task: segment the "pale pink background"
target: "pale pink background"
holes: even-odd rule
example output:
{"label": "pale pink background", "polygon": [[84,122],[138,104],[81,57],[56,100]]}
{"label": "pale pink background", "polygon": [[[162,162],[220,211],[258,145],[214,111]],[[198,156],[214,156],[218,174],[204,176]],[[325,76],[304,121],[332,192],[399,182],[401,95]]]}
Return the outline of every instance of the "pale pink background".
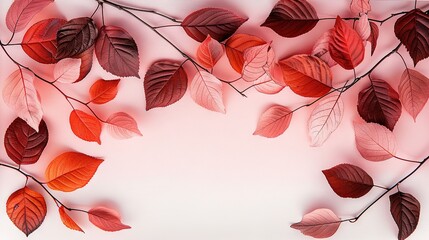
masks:
{"label": "pale pink background", "polygon": [[[84,229],[86,234],[71,231],[62,225],[53,202],[47,196],[48,214],[42,226],[31,235],[29,239],[55,240],[59,239],[148,240],[263,240],[310,239],[288,226],[300,220],[302,215],[319,207],[331,208],[342,218],[353,217],[382,192],[376,188],[359,200],[341,199],[331,190],[321,171],[343,162],[353,163],[367,170],[377,184],[389,186],[414,168],[412,164],[391,160],[379,163],[372,163],[361,159],[355,147],[352,121],[357,118],[356,104],[358,91],[367,85],[366,78],[344,95],[346,110],[343,122],[321,149],[308,147],[307,122],[311,108],[304,109],[294,115],[290,127],[283,136],[273,139],[252,136],[258,117],[270,104],[277,103],[293,108],[310,100],[295,96],[288,88],[275,96],[262,95],[251,89],[246,99],[225,86],[226,115],[210,112],[195,104],[187,93],[181,101],[167,108],[145,111],[142,79],[128,78],[121,81],[117,100],[102,106],[93,106],[103,118],[116,111],[126,111],[138,120],[143,137],[120,141],[103,132],[101,146],[83,141],[74,136],[68,124],[70,107],[58,92],[47,84],[36,82],[42,98],[46,121],[50,132],[50,141],[40,161],[35,166],[24,166],[25,170],[42,178],[45,167],[53,157],[65,151],[73,150],[106,158],[96,175],[85,188],[71,193],[53,192],[56,196],[70,206],[87,209],[93,206],[106,205],[120,211],[125,223],[131,225],[132,229],[114,233],[106,233],[89,224],[85,215],[79,214],[73,215]],[[249,19],[238,32],[254,34],[273,41],[272,45],[280,58],[299,53],[309,53],[313,44],[322,33],[333,26],[333,21],[320,22],[311,32],[295,39],[280,38],[269,29],[259,27],[277,1],[201,0],[197,1],[175,0],[143,1],[127,0],[129,4],[143,5],[157,9],[181,19],[196,9],[210,6],[227,8]],[[144,76],[149,65],[157,59],[170,58],[180,59],[180,55],[144,26],[113,8],[106,6],[106,23],[125,27],[135,38],[139,47],[141,63],[140,75]],[[343,224],[333,239],[396,239],[397,229],[389,213],[389,202],[386,196],[354,224]],[[428,154],[429,110],[427,105],[415,123],[407,113],[403,114],[394,130],[398,143],[400,156],[418,160]],[[25,239],[24,235],[14,226],[5,213],[5,203],[10,193],[23,186],[25,179],[14,171],[0,169],[0,239]],[[427,239],[429,216],[428,165],[400,186],[403,191],[411,193],[421,201],[421,218],[417,231],[408,239]],[[95,0],[58,0],[39,15],[36,20],[61,14],[68,18],[89,16],[96,7]],[[382,26],[379,46],[374,57],[369,57],[369,44],[366,49],[366,60],[356,71],[362,74],[375,61],[394,47],[398,41],[393,34],[393,20]],[[328,1],[324,0],[310,0],[317,10],[320,17],[350,16],[347,0]],[[373,1],[370,18],[386,18],[391,13],[413,8],[413,1]],[[387,80],[396,88],[403,66],[398,56],[393,55],[374,72],[374,76]],[[71,86],[59,85],[72,95],[84,100],[88,97],[87,90],[92,82],[99,78],[113,79],[94,62],[94,69],[84,82]],[[181,28],[169,28],[161,31],[189,54],[194,54],[197,43],[185,35]],[[7,47],[18,60],[50,78],[52,68],[39,65],[23,54],[20,47]],[[2,0],[0,7],[0,24],[1,38],[4,42],[10,36],[3,19],[12,0]],[[0,100],[1,115],[0,134],[3,138],[5,130],[15,116]],[[0,79],[4,80],[16,67],[1,53]],[[232,79],[236,77],[224,58],[214,72],[224,78]],[[352,76],[351,72],[334,67],[335,78],[345,80]],[[419,63],[417,69],[429,75],[429,70],[425,70],[428,60]],[[3,161],[7,161],[3,143],[0,152]],[[410,66],[411,62],[405,50],[400,48]],[[13,42],[19,42],[23,35],[19,32]],[[419,1],[419,5],[424,6],[428,2]],[[96,18],[100,24],[100,12]]]}

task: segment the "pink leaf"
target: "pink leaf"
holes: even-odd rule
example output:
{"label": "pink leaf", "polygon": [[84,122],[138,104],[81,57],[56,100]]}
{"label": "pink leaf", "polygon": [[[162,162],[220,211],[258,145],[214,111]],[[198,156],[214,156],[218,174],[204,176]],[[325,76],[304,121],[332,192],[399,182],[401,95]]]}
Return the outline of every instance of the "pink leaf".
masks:
{"label": "pink leaf", "polygon": [[242,78],[246,81],[250,82],[254,81],[264,75],[265,71],[263,66],[266,66],[269,59],[268,56],[269,56],[268,52],[270,47],[269,43],[257,46],[246,49],[244,53],[244,59],[245,61],[243,69]]}
{"label": "pink leaf", "polygon": [[12,108],[17,115],[24,120],[35,130],[38,131],[39,124],[42,118],[43,114],[42,107],[38,97],[38,94],[35,88],[33,81],[34,75],[29,71],[21,68],[11,74],[6,80],[6,84],[3,90],[3,98],[6,104],[11,108]]}
{"label": "pink leaf", "polygon": [[277,105],[273,105],[264,112],[260,117],[255,131],[252,135],[258,135],[263,136],[269,138],[273,138],[278,136],[284,133],[284,132],[289,126],[293,113],[289,108],[283,106]]}
{"label": "pink leaf", "polygon": [[56,63],[54,70],[54,80],[62,83],[72,83],[76,82],[79,78],[80,75],[81,59],[67,58],[65,58]]}
{"label": "pink leaf", "polygon": [[362,13],[369,13],[367,12],[371,11],[371,6],[369,2],[371,0],[352,0],[350,5],[350,9],[353,14],[355,15],[359,15]]}
{"label": "pink leaf", "polygon": [[355,134],[355,139],[357,148],[361,155],[366,159],[372,161],[381,161],[386,160],[393,157],[396,153],[396,142],[395,137],[391,131],[386,127],[376,123],[364,123],[360,124],[356,123],[354,124]]}
{"label": "pink leaf", "polygon": [[418,115],[428,100],[429,96],[429,79],[417,71],[407,68],[403,73],[399,85],[398,90],[400,99],[405,109],[415,120]]}
{"label": "pink leaf", "polygon": [[194,101],[201,106],[209,110],[218,112],[225,113],[225,107],[223,102],[222,85],[221,81],[211,74],[207,72],[203,71],[196,72],[197,73],[192,81],[190,88],[191,96]]}
{"label": "pink leaf", "polygon": [[114,232],[112,231],[117,231],[125,229],[130,229],[131,227],[122,223],[120,219],[120,217],[118,213],[112,210],[105,207],[97,207],[89,210],[88,213],[89,221],[97,227],[105,231]]}
{"label": "pink leaf", "polygon": [[109,133],[114,137],[118,139],[127,139],[136,136],[143,136],[138,128],[137,122],[131,116],[126,113],[122,112],[118,112],[111,115],[106,121]]}
{"label": "pink leaf", "polygon": [[286,84],[284,80],[283,73],[282,69],[279,63],[275,62],[276,63],[273,63],[269,69],[269,73],[273,81],[277,84],[284,87],[286,86]]}
{"label": "pink leaf", "polygon": [[356,31],[362,39],[364,41],[365,41],[369,38],[371,34],[371,30],[370,23],[368,19],[368,15],[367,14],[363,14],[359,19],[356,24],[355,31],[356,29]]}
{"label": "pink leaf", "polygon": [[333,30],[331,29],[324,33],[317,41],[313,47],[313,49],[311,55],[315,56],[319,58],[325,62],[331,67],[337,65],[337,61],[333,60],[329,52],[329,41],[330,41]]}
{"label": "pink leaf", "polygon": [[292,224],[291,227],[295,229],[299,230],[304,234],[316,238],[327,238],[332,236],[338,229],[340,225],[341,221],[330,209],[318,209],[306,214],[305,214],[300,222]]}
{"label": "pink leaf", "polygon": [[41,11],[41,10],[54,1],[55,0],[15,0],[10,7],[7,13],[6,18],[6,24],[8,29],[12,32],[18,32],[24,29],[34,16]]}
{"label": "pink leaf", "polygon": [[203,67],[208,68],[213,68],[214,66],[219,60],[222,56],[224,52],[224,48],[222,46],[217,40],[213,39],[212,39],[209,34],[206,39],[201,43],[197,50],[197,59],[198,61]]}
{"label": "pink leaf", "polygon": [[255,89],[259,92],[266,94],[275,94],[281,91],[284,87],[276,83],[273,79],[269,74],[264,74],[264,75],[253,82],[254,85],[255,83]]}

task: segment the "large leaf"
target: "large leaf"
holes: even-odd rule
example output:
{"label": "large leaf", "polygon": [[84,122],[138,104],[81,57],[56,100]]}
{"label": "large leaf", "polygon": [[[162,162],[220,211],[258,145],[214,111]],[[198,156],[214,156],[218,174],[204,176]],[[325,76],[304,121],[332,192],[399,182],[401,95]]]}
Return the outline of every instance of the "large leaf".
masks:
{"label": "large leaf", "polygon": [[365,123],[361,124],[355,123],[354,125],[356,146],[361,155],[366,159],[372,161],[381,161],[386,160],[395,156],[396,152],[396,140],[393,134],[390,130],[383,126],[376,123]]}
{"label": "large leaf", "polygon": [[80,59],[70,58],[65,58],[56,63],[54,69],[54,80],[63,83],[73,83],[79,80],[81,65],[81,61]]}
{"label": "large leaf", "polygon": [[70,115],[69,119],[70,125],[72,130],[75,135],[83,140],[92,142],[96,142],[101,145],[100,135],[102,130],[100,121],[95,117],[84,112],[79,110],[73,110]]}
{"label": "large leaf", "polygon": [[55,0],[15,0],[10,7],[7,13],[6,18],[6,25],[8,29],[12,32],[18,32],[24,29],[34,16],[41,11],[41,10],[54,1]]}
{"label": "large leaf", "polygon": [[91,100],[89,101],[95,104],[104,104],[114,99],[116,96],[118,92],[118,85],[121,79],[109,80],[100,79],[95,82],[94,82],[89,91]]}
{"label": "large leaf", "polygon": [[213,40],[209,34],[206,39],[199,45],[196,56],[198,61],[203,67],[208,68],[213,68],[218,61],[219,61],[222,56],[224,52],[224,48],[223,47],[217,40],[214,39]]}
{"label": "large leaf", "polygon": [[408,51],[415,65],[421,60],[429,57],[429,15],[425,13],[419,9],[414,9],[398,19],[395,23],[394,29],[396,37],[404,44]]}
{"label": "large leaf", "polygon": [[270,44],[267,44],[251,47],[245,50],[244,55],[244,60],[245,60],[243,68],[242,77],[245,81],[252,82],[263,76],[266,72],[264,68],[269,60],[269,56]]}
{"label": "large leaf", "polygon": [[208,35],[220,42],[230,37],[247,19],[238,16],[232,12],[228,10],[219,8],[203,8],[188,15],[183,21],[181,25],[187,34],[192,38],[197,41],[201,42],[205,40]]}
{"label": "large leaf", "polygon": [[311,55],[318,57],[329,65],[329,67],[335,66],[338,62],[334,61],[330,55],[329,50],[329,44],[333,30],[331,29],[326,32],[318,39],[313,47]]}
{"label": "large leaf", "polygon": [[371,85],[367,88],[363,89],[358,96],[358,104],[357,108],[360,115],[365,121],[378,123],[387,127],[388,129],[393,130],[396,123],[401,115],[402,111],[402,106],[398,94],[388,83],[383,80],[377,79],[371,79]]}
{"label": "large leaf", "polygon": [[279,0],[272,10],[269,16],[261,26],[268,27],[275,31],[278,34],[284,37],[295,37],[306,33],[315,27],[319,20],[316,11],[312,5],[305,0]]}
{"label": "large leaf", "polygon": [[145,76],[144,82],[144,86],[146,99],[146,110],[158,107],[165,107],[170,105],[176,102],[181,99],[184,95],[187,89],[188,81],[187,75],[184,69],[181,64],[167,60],[158,61],[151,65]]}
{"label": "large leaf", "polygon": [[369,41],[371,44],[371,54],[372,56],[376,48],[379,35],[379,30],[378,26],[374,22],[370,22],[371,33],[368,39],[366,40]]}
{"label": "large leaf", "polygon": [[21,118],[27,122],[27,124],[37,131],[41,120],[42,120],[43,114],[42,107],[38,97],[38,94],[35,87],[33,82],[34,74],[27,70],[19,68],[21,69],[14,71],[6,80],[6,83],[3,89],[3,98],[6,104]]}
{"label": "large leaf", "polygon": [[112,26],[103,26],[100,30],[100,34],[95,45],[95,50],[96,56],[101,66],[107,71],[117,76],[124,77],[132,76],[139,77],[139,55],[137,46],[134,40],[128,32],[120,27]]}
{"label": "large leaf", "polygon": [[326,94],[331,90],[332,82],[332,74],[330,69],[328,65],[323,61],[316,57],[307,55],[296,55],[289,58],[281,60],[279,63],[283,71],[283,75],[285,83],[297,94],[306,97],[320,97]]}
{"label": "large leaf", "polygon": [[235,71],[241,74],[242,72],[245,60],[244,59],[244,53],[246,49],[256,46],[265,44],[266,42],[258,37],[252,35],[244,34],[235,34],[227,40],[225,44],[226,54],[231,65]]}
{"label": "large leaf", "polygon": [[428,100],[429,96],[429,79],[425,76],[419,72],[415,70],[406,68],[403,73],[398,87],[399,96],[402,103],[405,109],[415,120],[416,118],[423,108]]}
{"label": "large leaf", "polygon": [[355,15],[360,15],[363,13],[367,13],[372,10],[371,9],[370,0],[351,0],[350,9],[351,12]]}
{"label": "large leaf", "polygon": [[62,207],[59,207],[59,213],[61,220],[65,226],[69,228],[70,229],[78,231],[83,232],[83,231],[77,223],[67,214],[65,209],[64,206],[60,206]]}
{"label": "large leaf", "polygon": [[37,132],[23,120],[17,117],[10,125],[6,131],[4,139],[4,143],[6,152],[10,159],[19,165],[24,165],[36,163],[39,159],[48,142],[49,135],[47,127],[45,122],[42,119],[39,126],[39,132]]}
{"label": "large leaf", "polygon": [[131,227],[122,223],[119,214],[115,211],[111,209],[104,207],[97,207],[90,209],[88,212],[89,221],[97,227],[105,231],[113,232],[115,231],[119,231],[125,229],[130,229]]}
{"label": "large leaf", "polygon": [[223,113],[225,113],[225,107],[223,101],[222,85],[221,81],[211,74],[205,71],[198,71],[192,81],[190,88],[191,97],[196,103],[205,108],[212,111]]}
{"label": "large leaf", "polygon": [[331,187],[338,196],[345,198],[358,198],[363,196],[371,190],[373,186],[373,181],[371,177],[362,169],[356,166],[349,164],[341,164],[329,169],[322,171]]}
{"label": "large leaf", "polygon": [[33,190],[28,187],[25,187],[16,191],[10,195],[6,203],[6,211],[8,215],[11,220],[27,237],[35,230],[41,225],[45,218],[47,211],[46,203],[44,197],[39,193]]}
{"label": "large leaf", "polygon": [[99,166],[104,160],[86,155],[81,153],[75,152],[67,152],[58,156],[52,160],[46,169],[45,174],[46,181],[49,188],[65,192],[70,192],[83,187],[89,182],[94,175]]}
{"label": "large leaf", "polygon": [[253,135],[258,135],[269,138],[273,138],[278,136],[284,133],[284,132],[289,126],[293,113],[289,108],[279,105],[273,105],[266,110],[260,117],[255,131],[254,131]]}
{"label": "large leaf", "polygon": [[420,211],[420,203],[415,197],[410,194],[401,192],[397,192],[389,197],[390,201],[390,211],[394,220],[397,225],[399,229],[398,236],[398,240],[404,240],[413,233],[417,226],[419,221]]}
{"label": "large leaf", "polygon": [[123,112],[119,112],[111,115],[106,121],[109,133],[114,137],[118,139],[125,139],[130,138],[136,136],[143,136],[138,128],[137,122],[128,114]]}
{"label": "large leaf", "polygon": [[339,218],[329,209],[325,209],[317,209],[307,214],[305,214],[300,222],[292,224],[291,227],[295,229],[299,230],[304,234],[316,238],[327,238],[333,235],[337,231],[339,227],[341,222]]}

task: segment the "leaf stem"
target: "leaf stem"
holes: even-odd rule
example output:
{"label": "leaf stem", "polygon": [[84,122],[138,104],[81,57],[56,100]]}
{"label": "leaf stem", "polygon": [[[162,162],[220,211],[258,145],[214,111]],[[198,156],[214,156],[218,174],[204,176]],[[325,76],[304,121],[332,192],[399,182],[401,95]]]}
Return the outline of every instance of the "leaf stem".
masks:
{"label": "leaf stem", "polygon": [[[374,19],[370,18],[367,20],[374,22],[380,23],[380,25],[394,17],[399,15],[403,15],[409,12],[410,11],[403,11],[401,12],[393,13],[389,16],[383,19],[379,20],[380,19]],[[346,18],[341,18],[344,20],[351,20],[355,21],[360,19],[356,17],[348,17]],[[329,17],[327,18],[319,18],[318,20],[322,21],[325,20],[336,20],[336,18]]]}
{"label": "leaf stem", "polygon": [[402,161],[411,163],[415,163],[419,164],[422,162],[419,161],[411,160],[403,158],[396,156],[392,156],[395,158]]}

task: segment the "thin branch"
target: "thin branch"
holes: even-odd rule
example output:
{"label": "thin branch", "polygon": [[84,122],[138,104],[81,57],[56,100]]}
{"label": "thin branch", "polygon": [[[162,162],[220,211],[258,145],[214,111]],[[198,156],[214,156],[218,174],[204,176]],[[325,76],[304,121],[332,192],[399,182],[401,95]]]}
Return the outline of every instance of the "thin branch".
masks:
{"label": "thin branch", "polygon": [[152,27],[155,29],[166,28],[175,27],[179,27],[182,25],[176,24],[173,24],[169,25],[164,25]]}
{"label": "thin branch", "polygon": [[411,160],[396,156],[392,156],[395,158],[402,161],[411,163],[415,163],[419,164],[422,162],[419,161]]}
{"label": "thin branch", "polygon": [[94,18],[93,17],[99,9],[99,8],[101,4],[102,3],[98,3],[96,9],[95,10],[90,17],[90,18]]}
{"label": "thin branch", "polygon": [[[407,11],[401,11],[403,12],[394,13],[390,15],[390,16],[380,20],[378,19],[374,19],[370,18],[367,20],[374,22],[380,23],[381,26],[384,22],[385,22],[396,16],[401,15],[403,15],[409,12]],[[355,21],[360,19],[357,17],[348,17],[346,18],[341,18],[344,20],[351,20]],[[318,20],[322,21],[325,20],[336,20],[336,18],[333,18],[330,17],[326,18],[319,18]]]}

